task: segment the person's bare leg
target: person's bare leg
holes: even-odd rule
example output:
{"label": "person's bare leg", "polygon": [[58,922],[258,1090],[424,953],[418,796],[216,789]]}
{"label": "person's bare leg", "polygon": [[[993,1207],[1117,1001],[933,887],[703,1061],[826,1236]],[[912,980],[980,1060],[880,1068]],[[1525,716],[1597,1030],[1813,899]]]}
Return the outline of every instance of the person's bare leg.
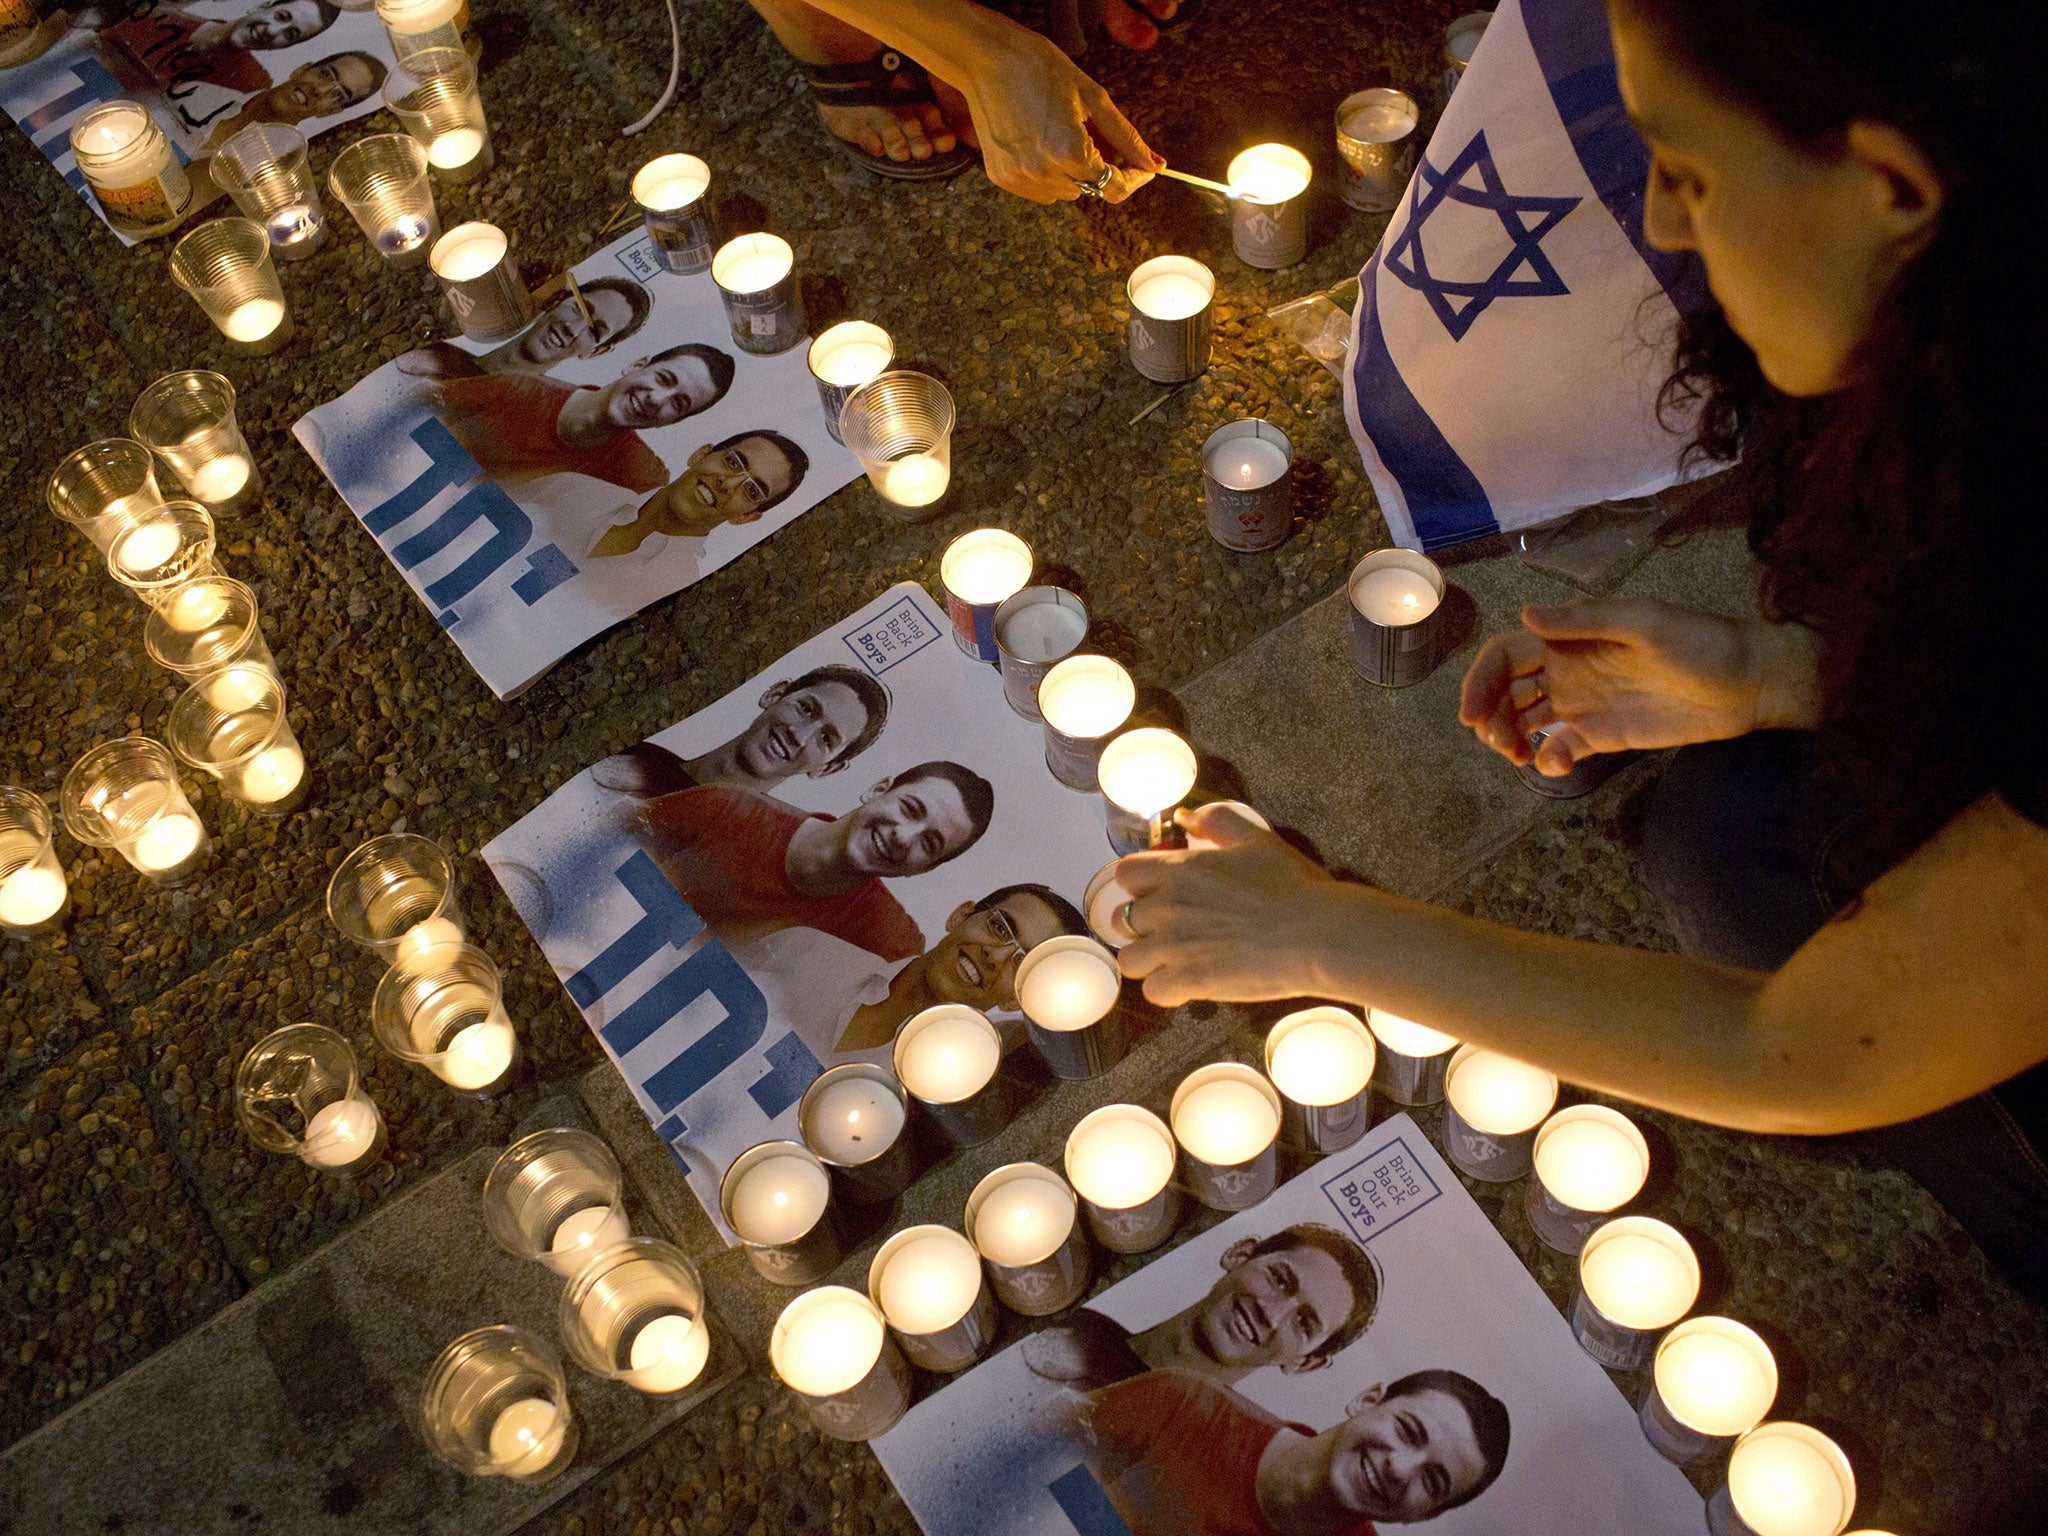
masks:
{"label": "person's bare leg", "polygon": [[[922,160],[954,149],[957,139],[938,106],[928,102],[897,106],[833,106],[819,103],[819,113],[829,132],[871,154],[899,161]],[[865,62],[884,50],[884,45],[872,36],[800,0],[749,0],[785,48],[803,64],[833,64]]]}

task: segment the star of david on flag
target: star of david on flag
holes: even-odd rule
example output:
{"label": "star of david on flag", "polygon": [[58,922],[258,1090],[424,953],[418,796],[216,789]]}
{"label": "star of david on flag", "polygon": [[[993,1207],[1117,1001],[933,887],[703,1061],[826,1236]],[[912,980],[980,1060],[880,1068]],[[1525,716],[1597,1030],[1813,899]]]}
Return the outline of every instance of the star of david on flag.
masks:
{"label": "star of david on flag", "polygon": [[1621,106],[1602,0],[1504,0],[1488,27],[1361,282],[1344,393],[1349,423],[1396,543],[1424,550],[1547,522],[1596,502],[1651,494],[1677,482],[1691,422],[1659,420],[1656,398],[1670,367],[1678,314],[1704,293],[1695,261],[1650,250],[1641,233],[1648,154]]}

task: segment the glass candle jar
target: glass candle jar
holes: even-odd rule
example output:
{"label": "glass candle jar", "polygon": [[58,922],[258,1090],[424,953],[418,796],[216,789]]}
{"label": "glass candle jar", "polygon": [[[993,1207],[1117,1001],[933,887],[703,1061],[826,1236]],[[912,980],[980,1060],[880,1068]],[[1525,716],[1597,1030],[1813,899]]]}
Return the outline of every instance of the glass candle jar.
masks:
{"label": "glass candle jar", "polygon": [[325,215],[308,162],[307,141],[298,129],[286,123],[255,123],[234,134],[215,154],[210,165],[215,183],[228,192],[243,215],[263,226],[277,261],[292,261],[315,253],[325,242],[327,231]]}
{"label": "glass candle jar", "polygon": [[54,852],[55,817],[43,798],[15,785],[0,786],[0,930],[18,938],[46,932],[60,924],[68,906],[68,879]]}
{"label": "glass candle jar", "polygon": [[704,1307],[704,1290],[696,1268],[680,1250],[659,1239],[635,1237],[616,1242],[588,1257],[563,1291],[559,1311],[560,1333],[572,1360],[593,1374],[624,1383],[644,1393],[662,1395],[685,1391],[702,1377],[712,1344]]}
{"label": "glass candle jar", "polygon": [[428,174],[426,147],[408,133],[371,135],[344,148],[331,164],[327,183],[379,254],[397,266],[426,262],[431,244],[441,231]]}
{"label": "glass candle jar", "polygon": [[246,584],[216,573],[191,579],[169,590],[161,603],[151,608],[144,629],[145,647],[153,660],[189,684],[230,666],[247,665],[275,674],[277,670],[261,631],[256,598]]}
{"label": "glass candle jar", "polygon": [[262,225],[245,217],[210,219],[182,237],[173,249],[169,265],[172,279],[188,292],[239,352],[249,355],[269,354],[290,337],[291,329],[283,294],[274,266],[269,238]]}
{"label": "glass candle jar", "polygon": [[386,77],[385,101],[410,135],[425,148],[428,163],[453,185],[473,181],[489,170],[495,161],[472,60],[462,48],[437,46],[402,55]]}
{"label": "glass candle jar", "polygon": [[147,737],[130,736],[97,745],[82,755],[65,777],[61,799],[65,828],[82,844],[112,848],[146,878],[173,886],[190,877],[204,861],[209,847],[205,829],[178,781],[176,761],[165,746]]}
{"label": "glass candle jar", "polygon": [[90,109],[74,122],[68,135],[74,158],[110,224],[129,234],[153,233],[177,222],[192,201],[191,183],[163,131],[143,105],[122,98]]}
{"label": "glass candle jar", "polygon": [[904,521],[920,521],[935,514],[950,482],[950,442],[955,420],[954,404],[943,383],[927,375],[900,370],[885,372],[851,392],[840,414],[840,436],[857,457],[890,514]]}
{"label": "glass candle jar", "polygon": [[406,966],[436,948],[461,941],[464,935],[449,855],[430,839],[411,833],[392,833],[366,840],[345,857],[330,879],[325,898],[328,918],[343,937],[372,953],[388,965]]}
{"label": "glass candle jar", "polygon": [[261,485],[252,454],[236,419],[234,386],[220,373],[204,370],[186,370],[159,377],[140,393],[129,415],[129,430],[135,439],[153,451],[171,470],[192,497],[216,515],[240,510],[254,499]]}
{"label": "glass candle jar", "polygon": [[616,1158],[603,1140],[588,1131],[549,1127],[518,1140],[497,1159],[485,1181],[483,1199],[485,1225],[500,1246],[521,1259],[538,1262],[566,1278],[575,1274],[592,1256],[628,1239],[632,1232],[624,1210],[622,1175]]}
{"label": "glass candle jar", "polygon": [[196,501],[172,500],[129,520],[115,533],[106,555],[110,574],[152,608],[167,600],[169,593],[193,578],[212,574],[215,535],[211,515]]}
{"label": "glass candle jar", "polygon": [[449,1344],[434,1363],[423,1386],[420,1405],[423,1430],[430,1449],[446,1463],[474,1476],[500,1476],[527,1483],[547,1482],[574,1461],[578,1438],[561,1361],[551,1346],[536,1333],[501,1324],[468,1332]]}
{"label": "glass candle jar", "polygon": [[386,1141],[382,1114],[360,1085],[355,1055],[347,1040],[333,1029],[313,1023],[297,1023],[263,1037],[244,1058],[235,1075],[234,1100],[237,1121],[253,1142],[269,1151],[293,1155],[320,1172],[348,1178],[376,1161]]}
{"label": "glass candle jar", "polygon": [[396,1056],[425,1068],[450,1086],[465,1093],[486,1094],[503,1086],[517,1056],[517,1035],[503,1005],[501,973],[488,955],[473,945],[455,942],[425,948],[391,968],[380,982],[373,999],[372,1024],[379,1043]]}
{"label": "glass candle jar", "polygon": [[174,704],[165,728],[169,744],[181,759],[217,779],[225,793],[262,814],[282,814],[302,801],[307,781],[307,762],[287,719],[284,689],[272,670],[246,661],[216,671],[196,680]]}

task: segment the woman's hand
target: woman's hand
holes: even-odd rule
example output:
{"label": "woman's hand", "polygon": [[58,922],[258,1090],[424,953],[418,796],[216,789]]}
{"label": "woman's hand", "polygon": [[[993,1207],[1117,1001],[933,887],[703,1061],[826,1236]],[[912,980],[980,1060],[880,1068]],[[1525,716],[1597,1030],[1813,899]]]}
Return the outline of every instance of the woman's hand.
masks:
{"label": "woman's hand", "polygon": [[[1540,772],[1557,777],[1591,754],[1724,739],[1772,727],[1810,728],[1817,722],[1813,633],[1800,626],[1714,616],[1643,598],[1604,598],[1523,610],[1524,629],[1487,640],[1464,677],[1459,716],[1486,744],[1518,764],[1533,762]],[[1533,751],[1529,736],[1552,726]]]}
{"label": "woman's hand", "polygon": [[1320,994],[1338,922],[1362,887],[1345,886],[1274,834],[1256,827],[1228,807],[1214,806],[1180,814],[1183,827],[1218,846],[1201,850],[1135,854],[1121,860],[1116,878],[1131,894],[1128,917],[1139,938],[1120,952],[1119,961],[1125,975],[1143,979],[1146,998],[1167,1007],[1198,998],[1244,1002]]}

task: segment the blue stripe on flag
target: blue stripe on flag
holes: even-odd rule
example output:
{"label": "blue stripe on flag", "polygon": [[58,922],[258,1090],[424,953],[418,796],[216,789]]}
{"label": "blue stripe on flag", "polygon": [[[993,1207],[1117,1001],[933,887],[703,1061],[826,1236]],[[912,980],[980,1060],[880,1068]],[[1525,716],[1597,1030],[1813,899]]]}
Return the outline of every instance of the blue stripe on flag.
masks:
{"label": "blue stripe on flag", "polygon": [[1085,1465],[1077,1465],[1049,1484],[1049,1490],[1079,1536],[1132,1536],[1129,1527],[1110,1502],[1105,1492]]}
{"label": "blue stripe on flag", "polygon": [[1482,486],[1411,391],[1385,345],[1377,310],[1376,287],[1381,257],[1376,253],[1360,276],[1361,312],[1353,368],[1358,415],[1391,475],[1402,489],[1417,536],[1426,551],[1497,532],[1492,506]]}

